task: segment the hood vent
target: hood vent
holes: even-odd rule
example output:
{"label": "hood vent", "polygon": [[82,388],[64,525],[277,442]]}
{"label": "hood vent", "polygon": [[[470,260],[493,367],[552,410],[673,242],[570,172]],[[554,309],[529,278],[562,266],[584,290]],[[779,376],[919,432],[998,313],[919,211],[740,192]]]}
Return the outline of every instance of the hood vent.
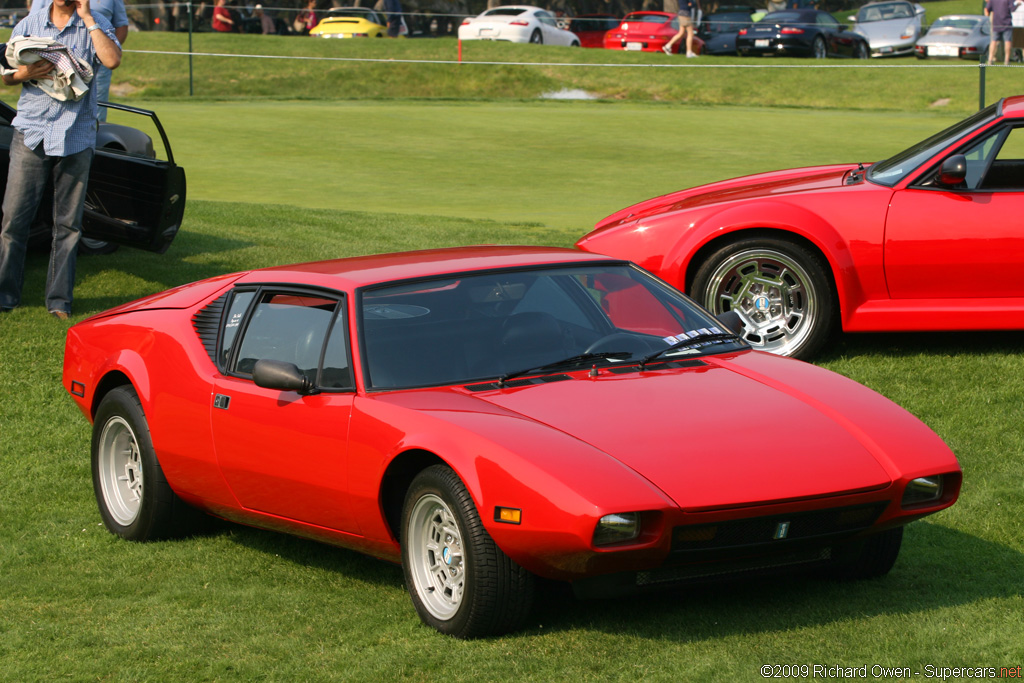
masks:
{"label": "hood vent", "polygon": [[217,339],[224,308],[228,297],[227,292],[195,314],[192,319],[192,325],[212,362],[216,365],[217,361]]}
{"label": "hood vent", "polygon": [[523,379],[515,379],[508,381],[501,385],[497,382],[489,382],[480,384],[466,385],[465,389],[475,392],[497,390],[504,388],[516,388],[562,381],[571,379],[570,375],[560,374]]}
{"label": "hood vent", "polygon": [[[706,362],[696,359],[683,360],[648,363],[645,368],[646,372],[673,368],[694,367],[705,366]],[[611,374],[626,374],[640,371],[639,366],[635,365],[618,366],[607,369]]]}

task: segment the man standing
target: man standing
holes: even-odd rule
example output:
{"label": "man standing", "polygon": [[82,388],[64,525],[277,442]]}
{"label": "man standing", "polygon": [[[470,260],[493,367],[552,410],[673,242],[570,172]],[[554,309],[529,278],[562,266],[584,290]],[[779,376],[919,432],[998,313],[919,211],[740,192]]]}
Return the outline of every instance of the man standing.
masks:
{"label": "man standing", "polygon": [[[81,99],[57,100],[37,85],[37,81],[49,79],[55,65],[45,58],[3,73],[4,84],[22,86],[10,149],[10,163],[0,231],[0,311],[8,311],[20,304],[28,237],[48,179],[53,179],[53,236],[46,288],[46,306],[51,315],[63,320],[70,316],[78,245],[89,171],[95,147],[97,124],[96,92],[91,86]],[[89,0],[49,0],[44,10],[31,13],[12,29],[11,40],[21,36],[50,39],[64,46],[75,57],[96,68],[101,64],[113,70],[120,64],[121,51],[112,26],[103,18],[93,16]]]}
{"label": "man standing", "polygon": [[993,64],[1000,41],[1004,47],[1004,64],[1009,66],[1012,49],[1012,23],[1011,14],[1015,5],[1021,4],[1021,0],[987,0],[984,11],[985,15],[991,18],[991,34],[988,58],[988,65]]}
{"label": "man standing", "polygon": [[[128,35],[128,20],[123,0],[93,0],[90,4],[92,14],[106,19],[113,27],[118,43],[123,47]],[[112,75],[111,70],[105,66],[100,65],[95,72],[92,88],[96,89],[97,101],[109,102],[109,93]],[[33,0],[30,11],[33,12],[44,9],[48,5],[48,0]],[[97,117],[99,121],[107,121],[107,109],[103,107],[97,107],[98,113]]]}
{"label": "man standing", "polygon": [[698,57],[693,50],[693,41],[697,16],[700,9],[699,0],[678,0],[677,18],[679,27],[678,32],[662,48],[665,53],[669,55],[673,54],[673,46],[685,36],[686,58]]}

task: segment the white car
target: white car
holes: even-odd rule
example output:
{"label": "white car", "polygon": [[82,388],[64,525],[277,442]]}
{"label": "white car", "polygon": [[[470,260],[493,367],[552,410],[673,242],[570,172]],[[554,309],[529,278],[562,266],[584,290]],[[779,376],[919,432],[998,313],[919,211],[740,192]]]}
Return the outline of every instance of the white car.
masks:
{"label": "white car", "polygon": [[459,40],[498,40],[525,43],[545,44],[576,47],[580,47],[580,40],[575,33],[558,27],[556,17],[546,10],[532,6],[515,6],[492,7],[476,17],[466,18],[459,28],[458,35]]}
{"label": "white car", "polygon": [[922,19],[926,11],[922,5],[904,0],[884,0],[880,2],[872,2],[861,7],[857,15],[848,18],[855,23],[852,31],[863,36],[868,40],[872,57],[907,54],[914,54],[914,47],[922,32]]}

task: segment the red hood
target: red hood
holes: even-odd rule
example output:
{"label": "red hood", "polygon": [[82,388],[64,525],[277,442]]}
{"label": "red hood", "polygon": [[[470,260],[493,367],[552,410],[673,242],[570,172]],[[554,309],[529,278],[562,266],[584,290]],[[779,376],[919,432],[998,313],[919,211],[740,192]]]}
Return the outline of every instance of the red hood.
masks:
{"label": "red hood", "polygon": [[[431,411],[448,422],[459,423],[461,413],[497,412],[534,421],[570,435],[611,456],[644,477],[687,510],[738,506],[880,488],[890,485],[895,466],[884,446],[890,446],[892,429],[920,438],[919,431],[931,432],[915,418],[877,394],[841,376],[810,366],[811,386],[822,386],[817,396],[784,387],[761,371],[779,367],[776,361],[807,366],[791,359],[760,360],[745,358],[756,354],[742,353],[732,362],[713,357],[700,367],[618,375],[602,372],[596,379],[576,374],[572,380],[508,389],[468,393],[461,389],[393,394],[388,399],[414,409]],[[856,424],[831,407],[839,396],[860,418]],[[536,454],[538,466],[558,453]],[[925,439],[929,455],[934,456],[933,443]]]}
{"label": "red hood", "polygon": [[810,167],[769,172],[732,179],[679,191],[644,201],[621,210],[598,222],[594,229],[604,228],[656,214],[722,202],[761,197],[778,197],[793,193],[835,188],[842,185],[847,174],[859,166],[855,164]]}

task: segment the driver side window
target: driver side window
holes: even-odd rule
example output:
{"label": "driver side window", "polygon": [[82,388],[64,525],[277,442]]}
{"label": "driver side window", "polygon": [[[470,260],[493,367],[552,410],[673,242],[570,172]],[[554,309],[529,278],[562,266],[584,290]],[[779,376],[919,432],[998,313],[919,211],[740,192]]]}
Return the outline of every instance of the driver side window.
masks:
{"label": "driver side window", "polygon": [[987,190],[1024,190],[1024,128],[1014,128],[1007,131],[1001,131],[989,136],[973,147],[965,154],[967,161],[967,174],[966,183],[970,189]]}

